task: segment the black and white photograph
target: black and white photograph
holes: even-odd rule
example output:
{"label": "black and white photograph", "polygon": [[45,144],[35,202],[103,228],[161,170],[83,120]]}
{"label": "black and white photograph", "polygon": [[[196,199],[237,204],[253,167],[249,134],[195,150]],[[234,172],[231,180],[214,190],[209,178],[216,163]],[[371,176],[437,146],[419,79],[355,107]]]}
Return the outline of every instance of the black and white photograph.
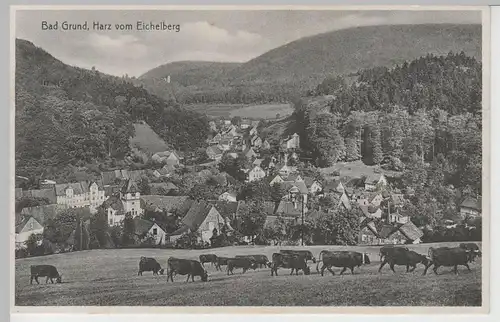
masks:
{"label": "black and white photograph", "polygon": [[424,308],[488,309],[489,217],[489,134],[485,116],[489,110],[484,94],[490,91],[485,76],[488,8],[387,8],[363,10],[338,7],[315,9],[284,7],[147,7],[126,8],[11,6],[11,34],[13,149],[11,228],[13,306],[18,313],[31,307],[209,307]]}

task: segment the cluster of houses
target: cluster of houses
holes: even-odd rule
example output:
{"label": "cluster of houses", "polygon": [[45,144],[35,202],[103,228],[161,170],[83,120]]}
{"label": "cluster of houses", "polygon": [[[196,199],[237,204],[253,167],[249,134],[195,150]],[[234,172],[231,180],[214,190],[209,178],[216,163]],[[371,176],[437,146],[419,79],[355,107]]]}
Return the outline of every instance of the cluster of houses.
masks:
{"label": "cluster of houses", "polygon": [[[185,196],[177,196],[178,188],[172,183],[151,183],[149,195],[142,195],[137,183],[144,177],[166,178],[182,165],[183,155],[173,150],[154,153],[150,158],[163,167],[155,170],[118,170],[103,172],[98,180],[63,184],[47,180],[40,184],[40,189],[30,190],[15,189],[16,198],[44,198],[50,204],[36,207],[26,207],[16,214],[16,248],[22,248],[30,235],[43,233],[46,222],[68,208],[78,208],[89,218],[101,208],[105,211],[109,227],[122,224],[127,213],[133,216],[138,238],[151,237],[156,244],[172,243],[188,232],[198,232],[199,242],[208,243],[215,229],[219,231],[223,228],[230,232],[239,230],[237,214],[245,202],[239,201],[233,188],[236,179],[231,180],[225,175],[224,185],[228,189],[215,200],[193,200]],[[210,121],[210,126],[215,135],[208,140],[207,156],[213,160],[220,160],[225,153],[236,159],[242,151],[252,164],[250,169],[243,169],[247,176],[247,182],[265,180],[271,186],[278,184],[283,188],[284,196],[279,202],[265,202],[266,225],[271,225],[279,217],[297,225],[303,216],[307,218],[309,211],[306,204],[311,196],[329,196],[334,202],[334,207],[342,207],[349,210],[357,206],[363,214],[359,219],[361,226],[359,244],[420,243],[423,233],[401,211],[406,201],[402,194],[387,192],[387,178],[382,173],[367,175],[362,187],[352,185],[348,182],[342,182],[340,178],[323,183],[310,177],[300,175],[296,166],[291,166],[289,160],[297,160],[301,137],[295,133],[280,142],[279,154],[266,159],[258,158],[261,151],[270,148],[270,143],[258,137],[257,122],[243,120],[239,127],[226,120],[219,124]],[[146,210],[166,213],[181,218],[180,228],[170,233],[164,223],[146,220],[142,217]],[[464,216],[480,216],[482,201],[468,198],[461,203],[460,213]]]}

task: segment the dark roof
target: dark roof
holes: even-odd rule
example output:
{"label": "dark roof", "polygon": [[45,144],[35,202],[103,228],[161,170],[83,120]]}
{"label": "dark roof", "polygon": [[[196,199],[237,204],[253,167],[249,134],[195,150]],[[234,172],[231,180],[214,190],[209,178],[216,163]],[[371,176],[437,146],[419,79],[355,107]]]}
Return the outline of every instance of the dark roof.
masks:
{"label": "dark roof", "polygon": [[207,148],[206,151],[207,154],[211,154],[216,155],[221,154],[224,152],[216,146],[211,146]]}
{"label": "dark roof", "polygon": [[405,199],[403,194],[391,194],[391,203],[395,206],[399,206],[404,204]]}
{"label": "dark roof", "polygon": [[393,233],[397,230],[397,228],[391,225],[387,225],[385,224],[383,225],[382,225],[379,232],[379,236],[382,238],[387,238]]}
{"label": "dark roof", "polygon": [[122,187],[121,192],[124,193],[133,193],[140,192],[139,187],[138,189],[137,185],[134,180],[130,179],[127,179],[127,180],[123,186]]}
{"label": "dark roof", "polygon": [[146,234],[151,228],[154,224],[154,223],[148,220],[143,219],[137,216],[132,220],[134,220],[135,228],[135,234],[141,236]]}
{"label": "dark roof", "polygon": [[121,200],[118,195],[114,195],[110,197],[101,205],[106,209],[109,208],[111,208],[118,212],[123,212],[124,210],[123,204]]}
{"label": "dark roof", "polygon": [[302,177],[307,187],[311,187],[311,186],[316,180],[314,178],[305,176],[306,177]]}
{"label": "dark roof", "polygon": [[57,203],[57,199],[55,191],[55,189],[51,188],[49,189],[30,190],[26,190],[22,191],[21,189],[21,196],[27,198],[44,198],[48,199],[51,203]]}
{"label": "dark roof", "polygon": [[206,218],[210,210],[212,209],[213,205],[208,203],[205,201],[201,201],[197,202],[194,202],[184,218],[182,219],[182,223],[189,227],[193,231],[197,231],[199,227],[203,222]]}
{"label": "dark roof", "polygon": [[399,226],[399,231],[407,238],[412,241],[416,240],[422,237],[423,236],[423,232],[410,221],[409,221],[400,227]]}
{"label": "dark roof", "polygon": [[376,174],[371,174],[366,177],[365,183],[372,184],[377,184],[383,174],[379,173],[374,173]]}
{"label": "dark roof", "polygon": [[482,207],[481,202],[481,198],[477,199],[469,197],[467,197],[461,204],[460,206],[466,208],[468,208],[476,210],[481,211]]}
{"label": "dark roof", "polygon": [[236,213],[238,206],[238,202],[217,201],[215,201],[214,204],[215,207],[218,211],[223,217],[228,218],[232,217]]}
{"label": "dark roof", "polygon": [[282,185],[286,190],[287,191],[288,191],[295,187],[298,189],[301,194],[307,194],[308,192],[308,190],[304,182],[298,181],[300,182],[283,182]]}
{"label": "dark roof", "polygon": [[344,186],[343,185],[341,181],[342,180],[337,179],[327,182],[323,188],[324,191],[327,192],[334,190],[332,191],[337,191],[337,190],[339,186],[340,185]]}
{"label": "dark roof", "polygon": [[56,184],[55,187],[55,194],[58,196],[65,196],[66,194],[66,190],[70,188],[73,189],[73,194],[76,195],[80,195],[89,192],[89,186],[87,182],[80,182],[72,183]]}
{"label": "dark roof", "polygon": [[144,195],[140,197],[144,204],[145,208],[150,210],[154,210],[158,208],[168,212],[170,212],[176,209],[180,210],[188,198],[187,196],[174,196],[152,195]]}
{"label": "dark roof", "polygon": [[160,183],[151,183],[150,186],[150,193],[153,195],[155,195],[159,193],[160,191],[160,189],[162,189],[167,192],[168,192],[171,190],[178,190],[178,187],[174,184],[170,182],[162,182]]}
{"label": "dark roof", "polygon": [[286,216],[301,216],[302,212],[302,203],[296,203],[297,208],[293,202],[285,201],[281,201],[278,206],[276,210],[277,215],[278,214],[282,214]]}
{"label": "dark roof", "polygon": [[64,205],[52,204],[51,205],[47,205],[32,207],[23,208],[20,214],[24,217],[34,217],[41,225],[45,225],[48,219],[53,219],[62,212],[68,208]]}

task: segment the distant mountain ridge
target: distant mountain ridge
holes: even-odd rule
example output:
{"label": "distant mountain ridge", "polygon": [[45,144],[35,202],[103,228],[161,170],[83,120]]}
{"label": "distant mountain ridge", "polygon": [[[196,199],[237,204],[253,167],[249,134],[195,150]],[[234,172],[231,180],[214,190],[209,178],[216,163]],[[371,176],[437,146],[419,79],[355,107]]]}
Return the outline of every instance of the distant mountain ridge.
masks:
{"label": "distant mountain ridge", "polygon": [[[173,63],[161,66],[142,75],[140,79],[147,89],[154,89],[154,93],[163,97],[169,97],[172,93],[151,84],[158,75],[157,70],[168,70],[167,66],[176,67],[174,72],[189,75],[194,71],[199,82],[189,82],[190,92],[186,94],[183,88],[184,80],[181,76],[179,82],[172,78],[173,85],[179,94],[184,92],[186,103],[206,100],[213,96],[213,101],[222,101],[234,103],[244,100],[235,93],[220,95],[219,92],[242,91],[234,87],[247,86],[244,92],[246,96],[257,96],[255,92],[265,92],[270,98],[258,97],[254,100],[262,101],[269,100],[276,101],[276,91],[283,91],[284,95],[310,89],[329,76],[351,74],[360,70],[380,66],[390,67],[428,54],[443,55],[451,51],[457,53],[461,52],[480,60],[482,49],[482,30],[480,24],[422,24],[418,25],[383,25],[352,28],[329,32],[302,38],[271,50],[245,63],[239,64],[226,63],[192,62]],[[191,80],[195,77],[185,76]]]}

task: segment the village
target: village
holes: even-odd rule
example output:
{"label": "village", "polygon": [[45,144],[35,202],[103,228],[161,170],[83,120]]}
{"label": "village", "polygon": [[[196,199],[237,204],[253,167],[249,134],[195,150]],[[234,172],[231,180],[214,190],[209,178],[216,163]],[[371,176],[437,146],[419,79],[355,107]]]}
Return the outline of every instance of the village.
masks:
{"label": "village", "polygon": [[[292,226],[299,227],[308,219],[312,200],[327,197],[334,202],[322,211],[358,211],[360,228],[357,244],[366,245],[421,243],[424,227],[417,227],[403,211],[408,192],[391,189],[388,177],[383,173],[371,173],[358,178],[311,176],[300,164],[300,135],[294,133],[277,144],[261,138],[258,129],[259,121],[240,120],[235,125],[229,120],[210,121],[210,126],[213,136],[207,139],[206,157],[210,162],[194,167],[185,165],[183,154],[176,151],[161,151],[149,156],[156,165],[156,169],[138,170],[119,169],[102,173],[99,179],[92,181],[70,182],[62,183],[47,179],[41,181],[38,189],[24,190],[17,187],[15,191],[16,201],[37,198],[48,200],[47,204],[19,209],[16,213],[15,240],[17,249],[24,249],[31,235],[43,236],[48,221],[68,209],[77,209],[85,220],[83,226],[89,227],[91,217],[101,210],[106,214],[108,227],[122,227],[127,213],[133,218],[135,234],[139,240],[149,239],[154,246],[174,246],[184,236],[193,234],[200,247],[210,247],[216,234],[222,232],[231,236],[240,236],[239,242],[252,243],[256,236],[240,234],[238,216],[247,201],[238,199],[238,180],[226,172],[221,172],[216,175],[224,189],[218,197],[206,200],[182,193],[170,178],[179,173],[194,172],[199,175],[210,174],[210,167],[217,168],[223,158],[246,160],[249,167],[240,169],[245,184],[263,182],[270,187],[278,187],[282,191],[280,200],[265,200],[261,205],[266,216],[263,229],[274,225],[278,219]],[[481,201],[466,197],[458,207],[458,219],[475,218],[481,216]],[[146,212],[163,213],[167,217],[174,216],[180,220],[174,231],[164,222],[144,218]],[[454,228],[458,223],[449,220],[444,223],[447,228]],[[69,247],[75,244],[75,240],[68,240]],[[141,187],[143,180],[147,181],[147,188]],[[305,243],[300,238],[297,243]],[[74,233],[69,237],[74,239]]]}

